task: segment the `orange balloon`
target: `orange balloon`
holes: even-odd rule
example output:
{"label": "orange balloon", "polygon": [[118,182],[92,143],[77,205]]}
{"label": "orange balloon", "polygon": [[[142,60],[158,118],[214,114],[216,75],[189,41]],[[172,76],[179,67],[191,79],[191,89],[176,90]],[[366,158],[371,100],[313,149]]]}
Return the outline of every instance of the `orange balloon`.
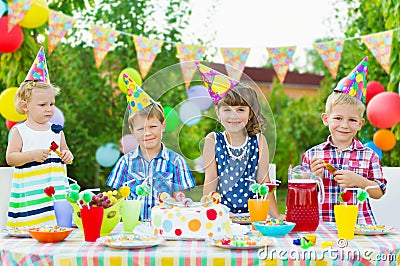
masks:
{"label": "orange balloon", "polygon": [[388,151],[392,149],[396,144],[396,140],[395,136],[390,130],[386,129],[379,129],[373,136],[373,141],[377,147],[383,151]]}

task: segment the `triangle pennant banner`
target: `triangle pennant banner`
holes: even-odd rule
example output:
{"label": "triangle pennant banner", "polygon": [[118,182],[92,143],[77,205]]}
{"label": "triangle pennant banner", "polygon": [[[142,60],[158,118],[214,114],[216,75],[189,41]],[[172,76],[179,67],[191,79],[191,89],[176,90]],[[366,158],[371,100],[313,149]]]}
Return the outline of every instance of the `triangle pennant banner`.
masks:
{"label": "triangle pennant banner", "polygon": [[266,48],[268,52],[270,58],[279,81],[283,84],[286,75],[288,70],[289,65],[292,61],[296,48],[296,46],[291,46],[289,47],[284,47]]}
{"label": "triangle pennant banner", "polygon": [[148,73],[157,55],[157,54],[161,52],[161,48],[163,44],[163,41],[158,40],[150,39],[143,37],[138,36],[134,36],[133,38],[134,40],[134,44],[136,49],[138,62],[139,67],[142,78],[144,79]]}
{"label": "triangle pennant banner", "polygon": [[98,68],[99,68],[105,57],[111,47],[115,42],[119,35],[119,32],[94,25],[92,25],[91,32],[92,32],[94,49],[94,55],[97,69]]}
{"label": "triangle pennant banner", "polygon": [[392,43],[393,35],[393,31],[387,31],[360,37],[364,43],[387,73],[389,74],[390,68],[390,58]]}
{"label": "triangle pennant banner", "polygon": [[56,12],[52,10],[50,10],[49,19],[49,26],[48,47],[48,54],[50,55],[54,50],[66,33],[69,30],[74,26],[75,22],[72,17],[65,15],[62,13]]}
{"label": "triangle pennant banner", "polygon": [[240,80],[242,74],[250,51],[250,48],[220,48],[225,64],[228,75],[235,80]]}
{"label": "triangle pennant banner", "polygon": [[181,44],[176,44],[177,51],[177,55],[180,60],[180,63],[186,89],[188,88],[196,70],[196,62],[202,60],[206,47],[200,46],[189,45]]}
{"label": "triangle pennant banner", "polygon": [[327,67],[334,79],[336,79],[336,77],[338,70],[341,57],[343,51],[344,41],[330,41],[332,42],[314,43],[313,45],[316,50]]}
{"label": "triangle pennant banner", "polygon": [[8,32],[9,32],[24,18],[26,14],[29,10],[31,6],[32,2],[31,0],[13,0],[8,3]]}

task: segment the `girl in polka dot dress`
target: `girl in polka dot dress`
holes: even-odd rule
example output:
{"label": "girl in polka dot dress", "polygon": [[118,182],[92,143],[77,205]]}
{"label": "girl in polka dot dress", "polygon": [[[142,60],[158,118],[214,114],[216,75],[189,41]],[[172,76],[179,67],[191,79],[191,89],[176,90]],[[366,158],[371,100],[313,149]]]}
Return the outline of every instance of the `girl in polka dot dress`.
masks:
{"label": "girl in polka dot dress", "polygon": [[[228,207],[232,213],[248,213],[247,201],[251,198],[256,198],[255,194],[251,192],[250,185],[255,182],[260,183],[269,182],[268,170],[269,164],[269,155],[268,148],[265,136],[261,132],[266,120],[261,113],[261,107],[258,101],[256,93],[251,88],[238,84],[227,93],[218,103],[216,107],[216,114],[220,122],[225,128],[225,132],[212,132],[207,135],[204,146],[203,153],[203,157],[205,168],[205,178],[203,194],[206,195],[212,191],[216,191],[220,193],[222,197],[222,203]],[[269,209],[270,215],[274,218],[284,219],[284,216],[279,213],[274,195],[275,194],[271,193],[266,197],[270,200],[270,205]]]}

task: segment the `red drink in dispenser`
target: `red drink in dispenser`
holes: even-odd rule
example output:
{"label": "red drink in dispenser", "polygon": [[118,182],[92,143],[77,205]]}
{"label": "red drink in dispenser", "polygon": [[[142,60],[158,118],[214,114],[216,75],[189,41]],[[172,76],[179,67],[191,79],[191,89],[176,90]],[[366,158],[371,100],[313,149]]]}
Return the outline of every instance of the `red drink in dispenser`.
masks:
{"label": "red drink in dispenser", "polygon": [[[293,171],[289,170],[288,190],[286,208],[286,220],[292,222],[296,223],[296,225],[292,231],[306,231],[311,232],[316,230],[319,224],[319,198],[323,203],[324,193],[322,183],[321,181],[317,180],[315,175],[305,171],[302,166],[300,171],[296,167]],[[316,186],[320,186],[319,193]]]}

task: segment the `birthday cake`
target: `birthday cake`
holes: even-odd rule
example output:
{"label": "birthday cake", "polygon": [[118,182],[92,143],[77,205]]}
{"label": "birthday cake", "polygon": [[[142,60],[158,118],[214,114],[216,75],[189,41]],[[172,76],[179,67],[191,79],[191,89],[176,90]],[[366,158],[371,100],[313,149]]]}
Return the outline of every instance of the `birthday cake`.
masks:
{"label": "birthday cake", "polygon": [[231,229],[229,214],[229,209],[225,206],[219,203],[221,196],[214,193],[213,196],[204,196],[200,202],[193,202],[189,199],[185,198],[178,200],[173,199],[168,196],[160,201],[159,197],[160,205],[153,207],[151,213],[151,225],[154,235],[173,238],[194,239],[202,239],[227,235],[230,233]]}

